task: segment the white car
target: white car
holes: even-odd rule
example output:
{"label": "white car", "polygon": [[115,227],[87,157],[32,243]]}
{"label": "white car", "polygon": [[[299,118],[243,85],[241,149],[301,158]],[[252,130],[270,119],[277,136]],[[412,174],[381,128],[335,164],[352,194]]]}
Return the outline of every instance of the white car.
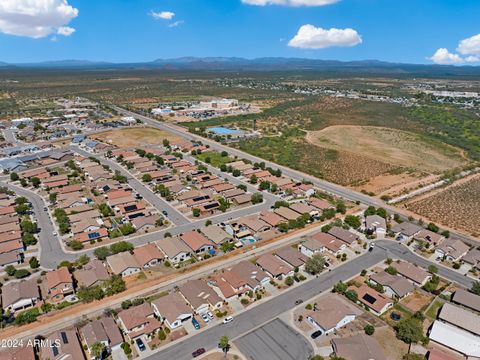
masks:
{"label": "white car", "polygon": [[55,232],[51,233],[55,236],[59,235],[56,233],[58,232],[53,231]]}
{"label": "white car", "polygon": [[214,316],[212,312],[210,311],[208,311],[207,314],[211,321],[212,320],[214,319]]}
{"label": "white car", "polygon": [[227,317],[223,319],[223,324],[226,324],[231,322],[235,319],[231,316],[227,316]]}
{"label": "white car", "polygon": [[207,314],[201,314],[201,316],[204,322],[207,323],[210,321],[209,316],[208,318]]}

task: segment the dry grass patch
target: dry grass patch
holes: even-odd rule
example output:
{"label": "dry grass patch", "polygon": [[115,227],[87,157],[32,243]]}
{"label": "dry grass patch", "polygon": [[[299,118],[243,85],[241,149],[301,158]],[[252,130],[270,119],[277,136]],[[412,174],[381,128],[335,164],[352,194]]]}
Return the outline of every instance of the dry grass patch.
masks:
{"label": "dry grass patch", "polygon": [[310,132],[307,137],[310,142],[330,149],[347,151],[380,161],[404,167],[414,168],[421,171],[428,171],[432,172],[443,171],[464,165],[466,161],[461,150],[438,141],[431,140],[414,133],[394,129],[370,126],[353,126],[340,125],[331,126],[319,131]]}
{"label": "dry grass patch", "polygon": [[90,136],[94,139],[123,148],[128,148],[149,145],[160,145],[163,143],[163,139],[167,139],[170,141],[177,141],[181,140],[179,137],[171,133],[157,129],[148,127],[135,128],[117,129],[97,134]]}

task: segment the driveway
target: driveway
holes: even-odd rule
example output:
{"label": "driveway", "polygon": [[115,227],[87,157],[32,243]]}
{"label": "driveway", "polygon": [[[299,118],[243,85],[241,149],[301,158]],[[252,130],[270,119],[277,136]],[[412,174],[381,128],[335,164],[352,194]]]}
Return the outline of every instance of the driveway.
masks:
{"label": "driveway", "polygon": [[241,352],[247,359],[256,360],[268,359],[287,360],[298,360],[309,359],[313,354],[313,348],[304,337],[279,319],[276,319],[236,340],[235,344]]}

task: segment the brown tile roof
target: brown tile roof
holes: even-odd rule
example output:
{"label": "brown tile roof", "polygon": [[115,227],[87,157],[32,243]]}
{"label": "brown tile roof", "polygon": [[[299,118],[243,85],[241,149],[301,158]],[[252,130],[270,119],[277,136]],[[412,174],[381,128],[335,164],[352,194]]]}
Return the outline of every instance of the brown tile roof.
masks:
{"label": "brown tile roof", "polygon": [[[46,337],[46,339],[49,343],[54,344],[58,341],[60,341],[60,345],[55,347],[51,346],[41,347],[40,356],[40,360],[66,359],[71,360],[84,360],[83,350],[77,336],[76,332],[73,330],[61,330],[53,333]],[[56,349],[57,355],[55,354],[54,349]]]}
{"label": "brown tile roof", "polygon": [[460,289],[455,292],[453,296],[452,301],[456,303],[477,311],[480,312],[480,296],[474,294],[462,289]]}
{"label": "brown tile roof", "polygon": [[190,280],[184,284],[179,287],[179,291],[192,306],[193,308],[197,308],[203,304],[208,303],[212,305],[216,305],[218,303],[223,301],[212,288],[203,280]]}
{"label": "brown tile roof", "polygon": [[284,218],[277,214],[269,211],[263,211],[260,216],[260,219],[270,225],[275,227],[281,223],[284,223],[286,220]]}
{"label": "brown tile roof", "polygon": [[271,254],[266,254],[259,257],[256,261],[257,265],[261,267],[265,271],[269,273],[275,277],[282,275],[286,275],[294,269],[292,267],[275,256]]}
{"label": "brown tile roof", "polygon": [[195,230],[191,230],[193,231],[190,231],[180,235],[180,238],[194,251],[198,251],[201,247],[206,246],[215,246],[215,244],[203,235]]}
{"label": "brown tile roof", "polygon": [[366,285],[363,285],[359,288],[352,288],[357,292],[358,296],[358,300],[372,309],[379,313],[382,311],[387,304],[392,303],[392,300],[380,293]]}
{"label": "brown tile roof", "polygon": [[425,281],[427,277],[432,276],[428,272],[421,268],[407,262],[400,261],[392,264],[393,267],[396,268],[399,274],[419,284],[421,284]]}
{"label": "brown tile roof", "polygon": [[118,254],[107,256],[106,260],[111,269],[114,274],[120,274],[124,271],[129,268],[138,268],[141,266],[137,262],[134,256],[128,252],[123,252]]}
{"label": "brown tile roof", "polygon": [[136,247],[133,252],[134,252],[134,256],[137,261],[142,267],[153,260],[164,260],[164,255],[158,248],[154,243],[150,243],[142,246]]}
{"label": "brown tile roof", "polygon": [[336,356],[351,360],[385,360],[387,359],[379,343],[373,337],[362,334],[356,336],[332,339],[331,340]]}
{"label": "brown tile roof", "polygon": [[153,301],[151,306],[155,306],[162,317],[167,319],[170,324],[177,320],[178,317],[183,314],[192,314],[192,309],[186,302],[184,298],[178,292],[172,292],[167,295]]}
{"label": "brown tile roof", "polygon": [[328,231],[328,235],[329,234],[344,242],[348,244],[352,244],[354,242],[358,240],[358,236],[353,233],[349,231],[336,226],[334,226]]}
{"label": "brown tile roof", "polygon": [[79,286],[83,286],[88,287],[93,285],[99,282],[108,280],[110,277],[106,268],[100,260],[95,259],[84,265],[83,269],[75,270],[74,275],[77,280]]}
{"label": "brown tile roof", "polygon": [[3,307],[5,308],[22,299],[40,298],[38,287],[37,284],[32,281],[21,281],[19,282],[9,282],[2,286],[2,295],[1,293]]}
{"label": "brown tile roof", "polygon": [[294,267],[299,267],[301,266],[307,261],[308,257],[301,253],[297,250],[293,249],[291,246],[287,246],[280,249],[275,252],[275,255]]}
{"label": "brown tile roof", "polygon": [[152,320],[148,317],[152,317],[154,313],[149,303],[145,302],[143,304],[136,306],[131,307],[118,313],[118,316],[124,324],[125,328],[129,331],[136,327],[140,326],[147,323]]}
{"label": "brown tile roof", "polygon": [[69,271],[67,267],[61,267],[61,268],[48,272],[47,271],[46,278],[48,290],[58,286],[59,284],[66,283],[72,283],[72,276]]}
{"label": "brown tile roof", "polygon": [[460,307],[453,305],[449,303],[445,303],[442,307],[438,316],[438,318],[444,321],[463,329],[468,331],[476,335],[480,335],[480,316],[472,312]]}

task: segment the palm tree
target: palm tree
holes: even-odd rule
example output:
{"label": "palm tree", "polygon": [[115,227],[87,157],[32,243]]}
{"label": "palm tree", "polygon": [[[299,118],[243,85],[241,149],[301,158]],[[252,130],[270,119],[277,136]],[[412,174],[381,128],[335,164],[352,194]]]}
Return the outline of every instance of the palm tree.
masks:
{"label": "palm tree", "polygon": [[224,353],[225,356],[225,358],[230,348],[229,340],[228,336],[221,336],[219,342],[219,347],[221,348]]}
{"label": "palm tree", "polygon": [[104,345],[100,342],[95,342],[91,347],[91,355],[97,359],[101,359],[104,351]]}

